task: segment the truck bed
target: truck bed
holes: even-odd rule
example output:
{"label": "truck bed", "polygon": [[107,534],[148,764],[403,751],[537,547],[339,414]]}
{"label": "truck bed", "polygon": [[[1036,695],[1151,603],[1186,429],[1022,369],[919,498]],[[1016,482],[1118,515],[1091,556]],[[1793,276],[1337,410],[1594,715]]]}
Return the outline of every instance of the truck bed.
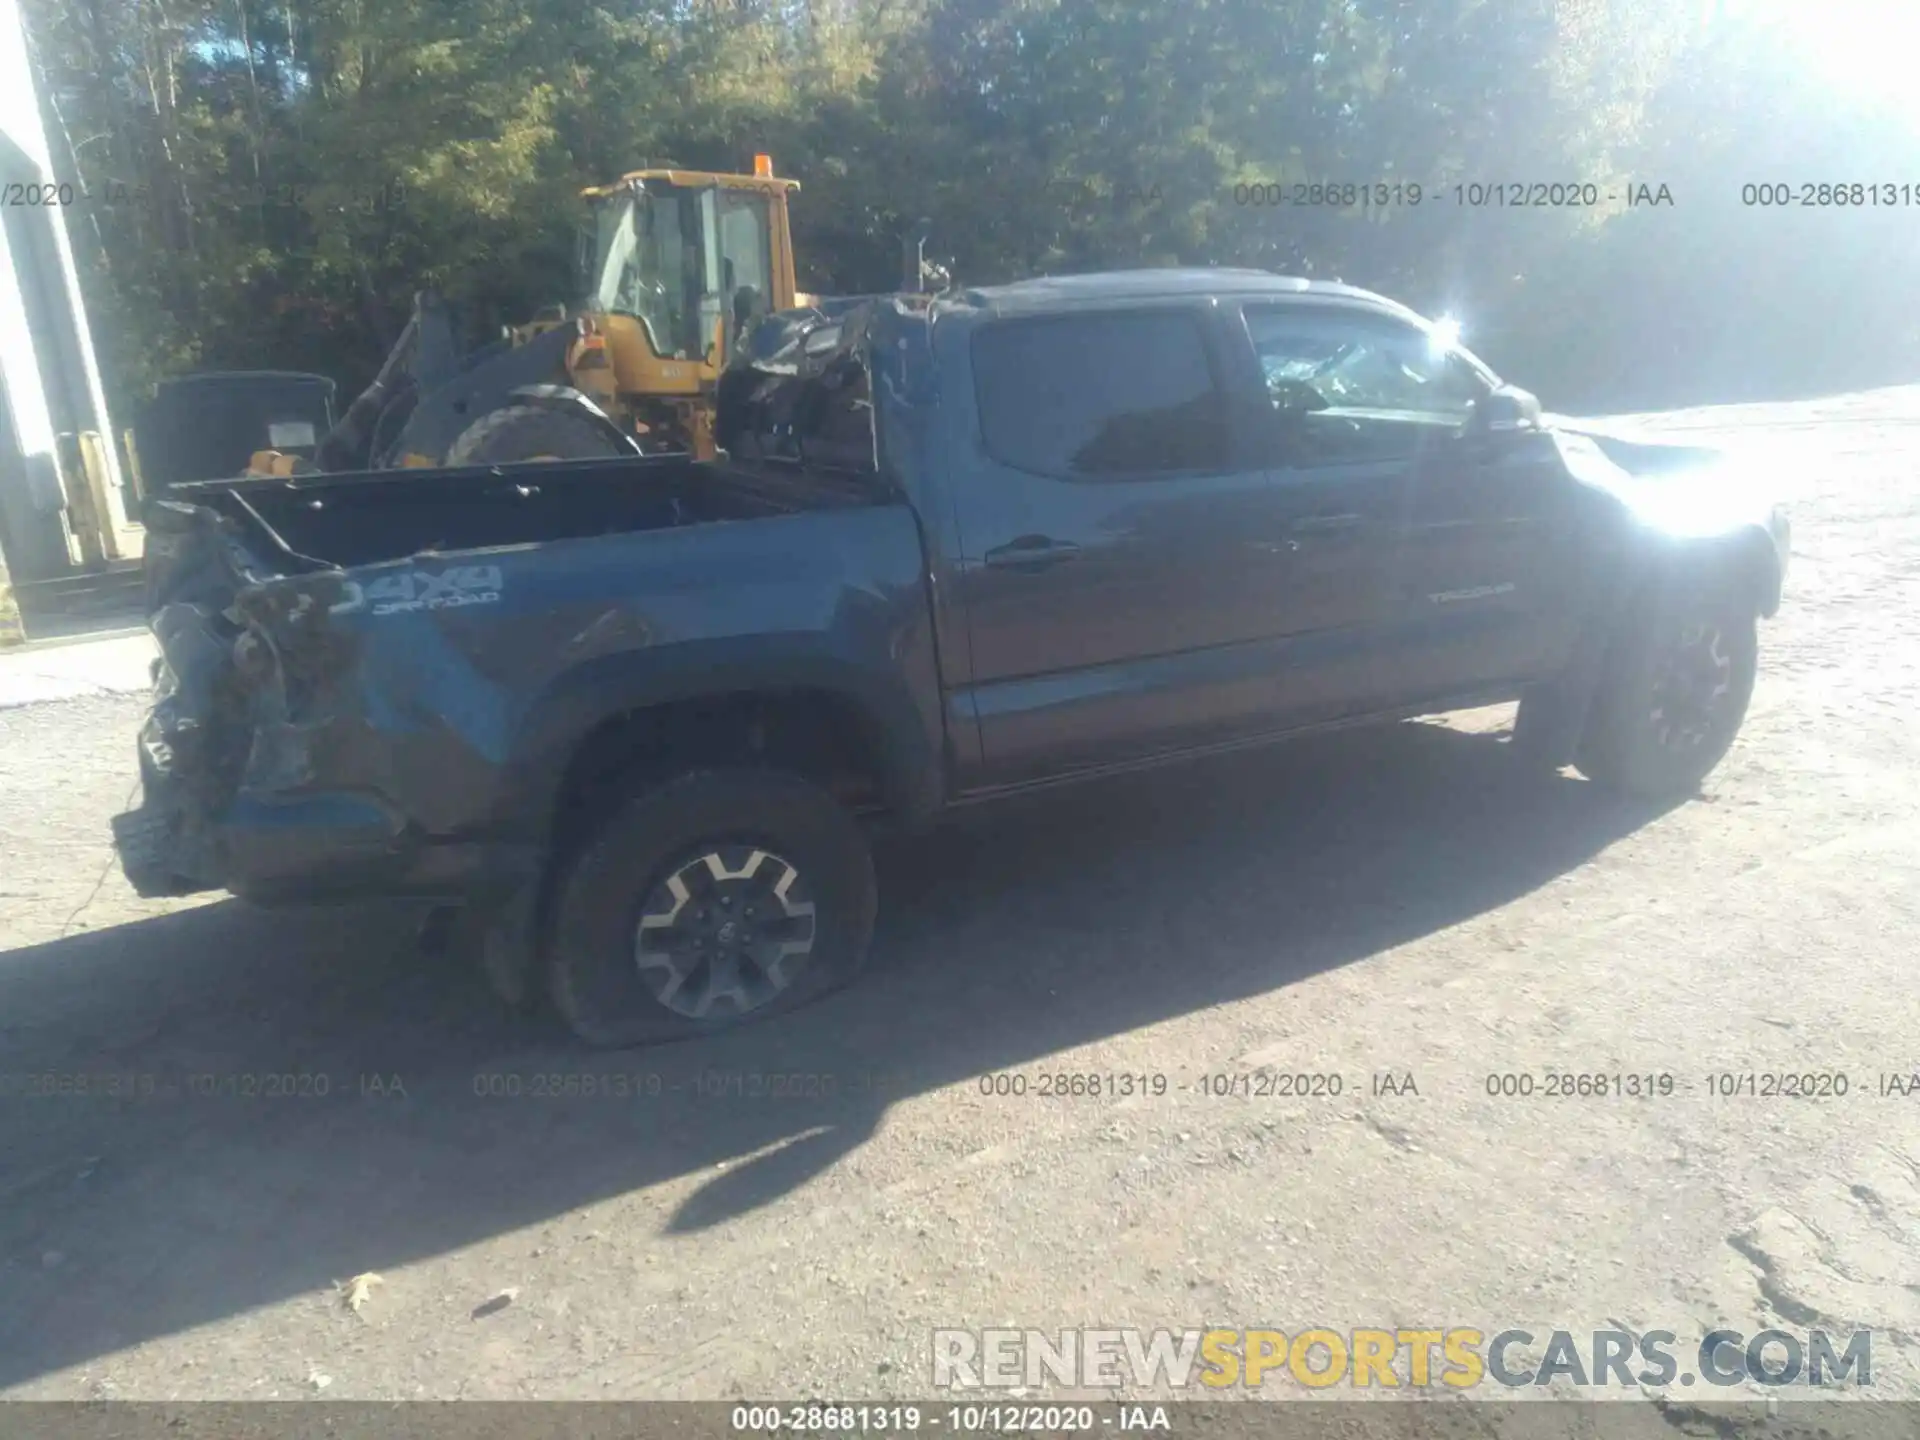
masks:
{"label": "truck bed", "polygon": [[200,482],[175,488],[174,499],[224,513],[297,568],[348,568],[400,559],[659,530],[872,503],[879,498],[873,479],[773,464],[698,463],[679,456],[545,462],[537,465],[378,472]]}
{"label": "truck bed", "polygon": [[814,467],[641,457],[505,467],[246,479],[183,486],[148,509],[147,605],[161,651],[153,710],[141,735],[144,804],[115,823],[126,871],[142,894],[178,894],[222,886],[257,899],[378,886],[434,894],[455,883],[490,885],[535,853],[569,749],[607,717],[749,673],[761,652],[773,653],[790,685],[830,685],[846,674],[911,675],[910,723],[938,724],[938,704],[919,530],[911,506],[873,480]]}

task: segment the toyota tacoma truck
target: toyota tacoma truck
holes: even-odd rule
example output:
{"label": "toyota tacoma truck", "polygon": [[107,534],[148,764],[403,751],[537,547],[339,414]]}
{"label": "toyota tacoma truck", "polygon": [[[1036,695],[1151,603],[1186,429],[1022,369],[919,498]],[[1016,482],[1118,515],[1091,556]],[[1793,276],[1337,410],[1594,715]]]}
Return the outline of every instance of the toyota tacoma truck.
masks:
{"label": "toyota tacoma truck", "polygon": [[138,744],[143,803],[114,822],[123,869],[143,896],[223,889],[260,904],[405,894],[458,914],[498,990],[522,999],[545,994],[584,1042],[615,1046],[680,1038],[791,1008],[849,978],[865,961],[877,911],[870,836],[1009,793],[1347,726],[1517,699],[1515,764],[1577,767],[1593,782],[1646,794],[1688,794],[1730,748],[1755,683],[1757,622],[1776,613],[1789,554],[1787,520],[1740,467],[1714,454],[1575,431],[1416,313],[1371,292],[1257,272],[1212,269],[1106,273],[867,302],[837,317],[792,318],[723,379],[715,461],[647,457],[199,482],[151,506],[146,563],[157,689]]}

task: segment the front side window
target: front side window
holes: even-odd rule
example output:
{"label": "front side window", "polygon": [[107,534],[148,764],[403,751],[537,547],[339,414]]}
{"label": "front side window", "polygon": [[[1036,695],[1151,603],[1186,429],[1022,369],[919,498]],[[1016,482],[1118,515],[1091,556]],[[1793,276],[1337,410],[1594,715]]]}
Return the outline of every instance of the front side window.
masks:
{"label": "front side window", "polygon": [[1213,373],[1200,323],[1190,312],[1169,310],[995,322],[975,334],[971,353],[984,446],[995,460],[1024,470],[1060,478],[1115,479],[1222,470],[1227,467],[1227,406]]}
{"label": "front side window", "polygon": [[1245,320],[1276,415],[1277,430],[1288,458],[1299,464],[1413,455],[1437,434],[1458,432],[1491,383],[1469,356],[1423,329],[1390,316],[1329,309],[1277,306],[1247,308]]}

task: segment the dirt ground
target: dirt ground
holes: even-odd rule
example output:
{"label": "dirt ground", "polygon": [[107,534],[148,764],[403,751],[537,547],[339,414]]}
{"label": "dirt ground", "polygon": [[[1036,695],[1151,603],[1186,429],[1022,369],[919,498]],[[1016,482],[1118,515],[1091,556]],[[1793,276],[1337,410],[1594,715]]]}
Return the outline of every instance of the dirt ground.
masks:
{"label": "dirt ground", "polygon": [[[1920,389],[1648,418],[1648,427],[1744,448],[1792,491],[1797,539],[1784,612],[1762,630],[1762,676],[1746,732],[1700,798],[1663,812],[1610,800],[1579,779],[1516,781],[1484,716],[1342,737],[1009,805],[887,853],[875,969],[859,986],[799,1015],[704,1045],[596,1057],[574,1049],[549,1020],[500,1013],[461,956],[422,956],[402,907],[264,914],[228,901],[140,902],[110,862],[106,818],[130,796],[138,696],[92,695],[0,710],[0,1154],[0,1396],[8,1398],[538,1398],[927,1397],[934,1327],[1229,1326],[1737,1330],[1873,1327],[1876,1395],[1920,1398],[1920,1096],[1881,1095],[1882,1075],[1920,1073],[1920,745]],[[1650,1099],[1494,1098],[1486,1077],[1547,1070],[1673,1074],[1677,1093]],[[1201,1077],[1262,1067],[1342,1075],[1337,1098],[1208,1097]],[[1841,1098],[1708,1097],[1708,1073],[1844,1073]],[[1039,1099],[1041,1073],[1167,1076],[1161,1097]],[[20,1076],[131,1076],[135,1097],[37,1096]],[[625,1076],[626,1097],[568,1095],[579,1075]],[[1374,1095],[1375,1072],[1413,1076],[1418,1093]],[[994,1074],[1027,1077],[1026,1096],[982,1093]],[[745,1076],[810,1076],[776,1099]],[[377,1273],[357,1311],[338,1286]]]}

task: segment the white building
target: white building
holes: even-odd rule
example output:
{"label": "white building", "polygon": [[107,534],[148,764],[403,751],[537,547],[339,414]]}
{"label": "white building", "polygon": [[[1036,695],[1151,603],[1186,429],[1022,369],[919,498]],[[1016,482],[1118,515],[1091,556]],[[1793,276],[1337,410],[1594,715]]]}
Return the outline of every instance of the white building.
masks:
{"label": "white building", "polygon": [[[18,0],[0,0],[0,556],[0,590],[10,579],[17,594],[120,568],[138,555],[138,529],[129,524],[127,497],[69,241],[66,217],[79,202],[78,177],[62,173],[53,162],[39,108],[38,80],[30,64]],[[56,186],[53,204],[45,204],[47,186]],[[91,483],[82,448],[93,457]],[[0,618],[0,644],[7,639],[5,618]]]}

